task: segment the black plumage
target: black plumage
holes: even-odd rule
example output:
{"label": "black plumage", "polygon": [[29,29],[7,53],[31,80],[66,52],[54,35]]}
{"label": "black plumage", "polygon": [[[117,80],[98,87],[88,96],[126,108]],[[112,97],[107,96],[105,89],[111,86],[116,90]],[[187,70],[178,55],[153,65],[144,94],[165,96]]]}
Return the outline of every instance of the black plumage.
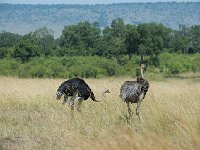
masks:
{"label": "black plumage", "polygon": [[83,79],[78,78],[74,78],[63,82],[59,87],[57,91],[57,92],[59,91],[66,95],[67,96],[73,96],[76,91],[78,92],[78,96],[84,98],[84,100],[88,99],[90,97],[91,93],[93,93],[91,89],[86,83]]}
{"label": "black plumage", "polygon": [[145,97],[146,93],[147,94],[149,86],[149,82],[148,81],[144,79],[144,76],[143,71],[146,66],[143,63],[141,66],[141,77],[137,78],[137,80],[135,81],[125,81],[122,85],[120,89],[120,97],[123,101],[127,103],[128,110],[129,114],[129,119],[131,115],[130,103],[137,103],[136,114],[139,116],[140,107],[141,103]]}
{"label": "black plumage", "polygon": [[[94,95],[94,94],[91,89],[88,85],[83,79],[78,78],[74,78],[63,82],[58,88],[56,94],[56,99],[60,99],[64,93],[64,99],[63,104],[65,104],[68,100],[69,96],[70,97],[72,98],[69,101],[69,105],[71,102],[71,108],[73,111],[74,107],[74,102],[77,98],[79,102],[78,105],[78,111],[80,111],[80,106],[83,100],[88,100],[86,99],[90,98],[94,101],[99,102],[103,100],[103,98],[101,100],[97,100]],[[109,90],[105,89],[107,90],[103,91],[103,95],[102,96],[104,97],[105,92],[106,93],[110,93]]]}

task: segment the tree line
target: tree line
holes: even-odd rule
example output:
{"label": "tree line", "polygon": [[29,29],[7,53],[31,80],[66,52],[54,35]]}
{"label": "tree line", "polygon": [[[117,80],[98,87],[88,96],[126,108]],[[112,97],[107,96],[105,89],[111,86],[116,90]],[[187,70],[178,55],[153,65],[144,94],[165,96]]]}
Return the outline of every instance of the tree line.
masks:
{"label": "tree line", "polygon": [[160,67],[163,60],[158,56],[163,53],[182,54],[196,54],[200,52],[200,25],[196,25],[191,27],[187,27],[183,25],[180,25],[179,30],[173,30],[161,24],[152,23],[135,25],[131,24],[125,24],[121,17],[112,21],[111,25],[102,29],[99,27],[97,22],[91,23],[87,21],[78,23],[79,24],[73,25],[65,26],[60,37],[54,40],[53,31],[45,27],[38,29],[23,36],[21,35],[5,32],[0,33],[0,59],[8,58],[13,59],[22,63],[26,63],[36,57],[42,57],[46,58],[53,57],[61,57],[84,56],[88,57],[93,56],[103,57],[107,59],[115,59],[117,64],[123,65],[125,56],[127,56],[127,61],[131,61],[133,56],[139,56],[143,62],[148,60],[148,66]]}

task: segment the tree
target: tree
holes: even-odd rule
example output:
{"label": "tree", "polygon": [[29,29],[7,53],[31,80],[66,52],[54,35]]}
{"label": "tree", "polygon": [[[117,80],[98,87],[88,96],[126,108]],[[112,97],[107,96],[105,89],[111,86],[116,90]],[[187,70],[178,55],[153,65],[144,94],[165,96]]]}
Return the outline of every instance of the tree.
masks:
{"label": "tree", "polygon": [[[74,49],[76,50],[78,48],[79,44],[80,38],[77,32],[77,25],[71,25],[69,26],[65,26],[63,32],[62,30],[62,34],[60,38],[60,46],[65,49]],[[67,55],[67,51],[66,54],[64,55]]]}
{"label": "tree", "polygon": [[167,28],[165,27],[161,24],[149,23],[151,24],[142,24],[138,26],[138,31],[140,35],[140,43],[139,48],[141,56],[142,55],[150,55],[151,61],[151,62],[154,66],[158,66],[159,64],[159,62],[158,55],[164,50],[162,49],[169,46],[169,36],[171,31]]}
{"label": "tree", "polygon": [[106,46],[105,53],[107,53],[107,55],[111,57],[113,56],[117,58],[126,53],[125,52],[125,45],[126,27],[122,19],[118,18],[118,19],[113,20],[110,27],[107,26],[103,31],[103,40]]}
{"label": "tree", "polygon": [[13,57],[22,61],[23,62],[27,62],[30,58],[38,56],[40,56],[41,52],[39,46],[38,46],[36,41],[28,35],[24,36],[21,40],[15,47]]}
{"label": "tree", "polygon": [[0,47],[11,47],[15,45],[19,42],[22,37],[21,35],[15,34],[8,32],[4,32],[0,33]]}
{"label": "tree", "polygon": [[100,39],[100,35],[101,31],[98,27],[97,21],[92,24],[87,21],[84,22],[80,23],[77,25],[66,26],[63,31],[61,37],[61,42],[60,46],[66,49],[66,53],[70,53],[71,52],[75,55],[89,55],[93,53],[94,52],[94,48],[97,47],[98,40]]}
{"label": "tree", "polygon": [[179,25],[179,30],[176,32],[174,32],[178,35],[176,35],[177,41],[179,44],[177,48],[179,49],[177,50],[181,50],[182,53],[188,53],[188,52],[190,45],[191,41],[190,43],[189,33],[190,35],[189,30],[189,28],[184,25]]}
{"label": "tree", "polygon": [[130,60],[132,56],[134,54],[139,54],[139,50],[140,38],[140,34],[138,33],[137,26],[132,25],[128,24],[127,27],[127,31],[125,41],[127,52],[128,55],[129,57]]}
{"label": "tree", "polygon": [[6,57],[7,53],[7,49],[5,48],[1,48],[0,46],[0,59],[2,59]]}
{"label": "tree", "polygon": [[83,55],[86,55],[91,54],[94,49],[94,47],[95,47],[98,40],[99,40],[101,31],[98,27],[98,23],[96,22],[92,24],[90,24],[87,20],[86,22],[80,23],[78,25],[78,29],[79,35],[81,39],[81,43],[83,47],[86,51],[87,52]]}
{"label": "tree", "polygon": [[189,50],[188,53],[200,53],[200,25],[196,25],[192,27],[191,26],[190,33],[190,41],[191,45]]}
{"label": "tree", "polygon": [[45,27],[37,29],[34,33],[33,31],[32,35],[36,40],[38,44],[38,45],[41,49],[43,55],[44,53],[44,56],[50,56],[54,55],[54,52],[53,51],[55,48],[56,47],[53,35],[53,31],[50,29],[48,29]]}
{"label": "tree", "polygon": [[112,36],[115,36],[113,37],[124,39],[125,37],[126,31],[125,33],[126,29],[126,25],[124,23],[123,19],[119,18],[115,19],[112,21],[111,26]]}

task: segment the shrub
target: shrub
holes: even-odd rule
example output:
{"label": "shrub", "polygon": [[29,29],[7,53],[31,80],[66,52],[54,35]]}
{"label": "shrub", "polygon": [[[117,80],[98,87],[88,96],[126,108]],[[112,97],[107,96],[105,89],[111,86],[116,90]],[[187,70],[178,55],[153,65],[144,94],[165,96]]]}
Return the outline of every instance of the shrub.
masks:
{"label": "shrub", "polygon": [[0,75],[7,76],[15,76],[18,74],[16,73],[19,66],[20,66],[20,62],[17,61],[12,59],[3,59],[1,60],[0,61]]}
{"label": "shrub", "polygon": [[[139,67],[140,61],[140,57],[134,55],[131,60],[124,56],[120,61],[120,65],[114,57],[109,59],[104,57],[93,56],[75,56],[69,57],[71,56],[61,57],[36,57],[31,59],[27,62],[23,63],[19,61],[12,59],[5,58],[0,60],[0,75],[5,76],[16,76],[25,78],[34,77],[45,78],[43,77],[64,78],[80,77],[83,78],[98,78],[114,76],[125,76],[123,75],[135,77],[136,76],[140,76],[140,71]],[[160,62],[159,68],[148,64],[147,70],[146,69],[147,73],[158,74],[162,73],[164,75],[176,74],[191,71],[196,72],[200,71],[200,54],[193,55],[173,54],[164,53],[159,56]],[[145,61],[148,63],[150,58],[145,56]]]}
{"label": "shrub", "polygon": [[195,69],[197,68],[199,68],[195,65],[192,64],[197,64],[197,62],[194,62],[194,57],[197,57],[194,55],[178,54],[174,54],[164,53],[160,55],[160,64],[159,68],[161,72],[166,73],[175,74],[191,71],[197,70]]}

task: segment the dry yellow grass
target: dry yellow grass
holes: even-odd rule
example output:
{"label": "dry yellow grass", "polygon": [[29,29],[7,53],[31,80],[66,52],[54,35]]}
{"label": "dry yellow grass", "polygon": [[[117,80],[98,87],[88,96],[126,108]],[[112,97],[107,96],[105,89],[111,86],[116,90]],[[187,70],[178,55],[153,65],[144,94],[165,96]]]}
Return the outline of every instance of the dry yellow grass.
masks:
{"label": "dry yellow grass", "polygon": [[61,101],[55,101],[54,96],[55,92],[60,84],[64,80],[56,79],[23,79],[0,77],[0,149],[15,149],[19,150],[45,149],[49,150],[54,149],[78,149],[76,150],[89,149],[108,150],[112,149],[116,150],[127,149],[187,149],[200,149],[200,82],[194,82],[190,80],[177,80],[173,79],[164,81],[150,81],[150,88],[144,101],[141,107],[141,113],[142,119],[140,122],[135,114],[135,106],[133,103],[132,108],[134,113],[129,124],[126,121],[127,109],[125,104],[118,98],[120,85],[127,79],[122,78],[96,79],[86,79],[86,81],[94,91],[95,95],[99,96],[103,87],[108,87],[111,92],[107,97],[103,103],[95,103],[89,99],[83,102],[81,114],[75,111],[73,116],[71,116],[70,109],[67,105],[62,106]]}

